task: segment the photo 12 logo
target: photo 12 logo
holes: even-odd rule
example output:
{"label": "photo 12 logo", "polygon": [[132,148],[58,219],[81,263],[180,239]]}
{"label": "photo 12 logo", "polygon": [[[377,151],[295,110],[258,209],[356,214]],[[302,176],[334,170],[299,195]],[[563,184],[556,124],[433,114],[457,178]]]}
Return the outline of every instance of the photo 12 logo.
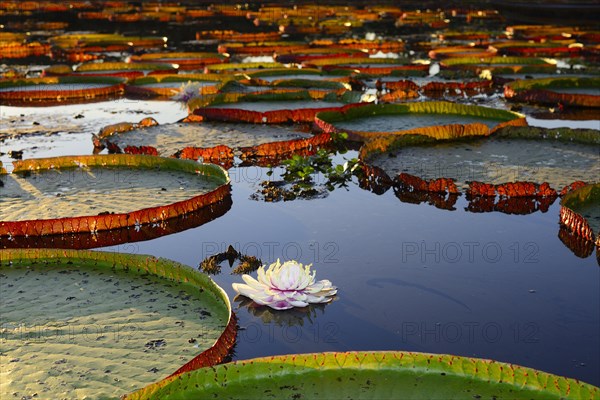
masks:
{"label": "photo 12 logo", "polygon": [[452,264],[461,263],[488,263],[511,262],[516,264],[521,263],[539,263],[539,245],[535,242],[512,242],[505,244],[493,241],[485,242],[471,241],[457,242],[453,241],[449,242],[440,242],[413,241],[401,243],[401,257],[402,263],[420,262],[421,263],[448,263]]}
{"label": "photo 12 logo", "polygon": [[508,340],[514,343],[536,344],[540,341],[539,337],[540,329],[539,325],[533,322],[519,322],[511,323],[507,325],[492,321],[480,322],[471,321],[434,323],[425,321],[406,321],[401,324],[400,334],[402,343],[417,342],[421,344],[444,343],[452,343],[475,344],[481,342],[490,344]]}
{"label": "photo 12 logo", "polygon": [[109,340],[113,342],[135,340],[141,330],[134,324],[116,324],[110,325],[94,324],[72,325],[68,323],[58,321],[37,324],[11,323],[2,323],[0,326],[0,343],[12,342],[17,341],[27,343],[70,343],[97,342],[103,340]]}

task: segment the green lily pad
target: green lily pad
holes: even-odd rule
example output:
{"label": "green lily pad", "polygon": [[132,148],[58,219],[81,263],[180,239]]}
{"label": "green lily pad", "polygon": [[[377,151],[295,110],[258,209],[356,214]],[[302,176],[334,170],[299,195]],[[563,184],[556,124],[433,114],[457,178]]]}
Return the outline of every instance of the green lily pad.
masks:
{"label": "green lily pad", "polygon": [[11,105],[43,105],[60,104],[76,102],[97,101],[111,97],[116,97],[122,94],[124,90],[124,79],[113,77],[83,77],[65,76],[63,77],[50,77],[8,80],[0,82],[0,104]]}
{"label": "green lily pad", "polygon": [[258,125],[251,130],[247,130],[247,124],[235,123],[220,123],[207,121],[200,124],[186,123],[168,124],[136,129],[125,132],[112,134],[104,137],[100,137],[100,142],[111,149],[118,148],[122,150],[129,146],[151,146],[157,149],[159,154],[165,156],[172,156],[179,152],[186,147],[199,147],[206,148],[225,145],[233,149],[237,149],[280,141],[311,137],[312,135],[303,132],[295,127],[283,126]]}
{"label": "green lily pad", "polygon": [[233,71],[252,71],[265,69],[278,68],[283,68],[284,64],[272,62],[271,63],[267,62],[262,63],[258,62],[254,63],[230,63],[214,64],[206,66],[207,70],[213,73],[227,73]]}
{"label": "green lily pad", "polygon": [[527,140],[493,136],[488,138],[454,141],[442,141],[428,145],[403,146],[368,159],[369,164],[381,168],[391,177],[405,173],[425,179],[449,178],[454,180],[459,188],[466,189],[469,182],[474,181],[489,183],[498,185],[507,182],[526,181],[539,183],[546,182],[553,188],[559,191],[565,186],[577,181],[593,182],[600,174],[600,165],[598,161],[599,145],[566,142],[560,143],[556,140],[549,139]]}
{"label": "green lily pad", "polygon": [[506,84],[504,92],[505,96],[508,100],[555,105],[560,104],[568,106],[581,107],[591,107],[596,108],[600,107],[600,77],[586,78],[568,77],[566,78],[555,78],[520,80],[514,81]]}
{"label": "green lily pad", "polygon": [[45,398],[114,398],[171,375],[185,363],[198,358],[224,341],[224,332],[231,336],[230,322],[232,318],[230,303],[225,292],[207,276],[186,266],[164,259],[156,259],[149,256],[99,252],[40,249],[24,251],[14,250],[0,250],[0,284],[2,299],[0,316],[2,336],[1,372],[4,377],[0,386],[0,397],[8,398],[17,393],[24,398],[38,393]]}
{"label": "green lily pad", "polygon": [[447,102],[422,102],[418,103],[394,104],[371,104],[334,111],[327,111],[318,113],[315,118],[315,123],[326,132],[347,132],[350,139],[362,141],[386,136],[394,136],[408,134],[422,134],[440,139],[460,136],[477,135],[488,135],[495,130],[507,124],[526,125],[524,117],[517,113],[477,106],[464,105]]}
{"label": "green lily pad", "polygon": [[129,80],[125,88],[126,93],[139,95],[171,97],[179,93],[181,87],[189,82],[193,82],[200,86],[201,94],[206,94],[215,93],[234,78],[229,76],[213,74],[188,74],[184,75],[170,74],[160,74],[149,76],[141,77]]}
{"label": "green lily pad", "polygon": [[597,399],[600,394],[598,388],[578,381],[515,365],[487,360],[447,355],[401,352],[350,352],[339,353],[303,354],[260,358],[201,369],[157,383],[130,395],[125,399],[174,399],[209,398],[263,399],[268,397],[279,398],[347,398],[382,399],[392,398],[415,399],[464,399],[468,398],[523,399]]}

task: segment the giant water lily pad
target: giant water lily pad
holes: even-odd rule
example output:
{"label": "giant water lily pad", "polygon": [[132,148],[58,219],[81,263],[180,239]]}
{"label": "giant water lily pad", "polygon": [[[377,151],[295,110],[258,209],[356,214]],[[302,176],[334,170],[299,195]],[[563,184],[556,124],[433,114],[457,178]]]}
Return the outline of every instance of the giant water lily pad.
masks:
{"label": "giant water lily pad", "polygon": [[528,137],[516,134],[493,135],[489,138],[455,141],[444,141],[428,144],[396,147],[396,149],[368,158],[369,164],[383,169],[388,175],[393,177],[403,173],[414,175],[424,179],[448,178],[454,180],[459,187],[466,188],[470,180],[497,185],[507,182],[527,181],[540,183],[545,182],[558,191],[575,181],[593,182],[600,174],[600,165],[597,160],[600,144],[591,142],[587,143],[575,143],[568,141],[559,141],[549,135],[545,137],[541,135]]}
{"label": "giant water lily pad", "polygon": [[478,74],[485,70],[491,71],[494,75],[501,74],[530,73],[550,73],[556,71],[556,64],[541,58],[527,57],[491,57],[482,59],[478,57],[460,57],[447,59],[441,62],[442,67],[455,71],[458,70]]}
{"label": "giant water lily pad", "polygon": [[340,353],[303,354],[260,358],[202,369],[157,383],[126,397],[132,399],[236,398],[241,399],[260,399],[270,396],[277,398],[353,398],[376,399],[400,397],[404,399],[457,399],[462,398],[531,399],[594,399],[599,395],[599,389],[582,382],[515,365],[487,360],[447,355],[401,352],[349,352]]}
{"label": "giant water lily pad", "polygon": [[45,78],[37,78],[10,80],[0,82],[0,104],[7,105],[46,105],[103,100],[109,97],[117,97],[124,92],[124,80],[120,78],[106,77],[47,77]]}
{"label": "giant water lily pad", "polygon": [[228,176],[222,168],[209,164],[200,164],[189,161],[148,156],[118,155],[100,155],[95,156],[63,157],[27,160],[14,163],[15,167],[12,174],[3,179],[4,185],[0,199],[2,206],[0,214],[0,236],[44,235],[100,231],[160,222],[207,206],[220,200],[229,194]]}
{"label": "giant water lily pad", "polygon": [[177,67],[172,64],[164,63],[137,63],[115,62],[104,62],[102,63],[87,63],[80,65],[76,70],[77,74],[91,76],[120,76],[130,78],[132,78],[149,74],[171,74],[177,72]]}
{"label": "giant water lily pad", "polygon": [[0,397],[81,398],[115,398],[173,374],[180,369],[187,370],[220,362],[227,356],[235,337],[235,321],[226,293],[207,276],[181,264],[148,256],[100,252],[49,250],[0,250],[0,285],[2,293],[1,314],[2,349],[0,367],[3,378],[0,387]]}
{"label": "giant water lily pad", "polygon": [[171,97],[179,93],[184,85],[189,83],[193,83],[198,87],[199,95],[204,95],[217,93],[222,86],[234,78],[215,74],[188,74],[184,75],[170,74],[164,75],[156,75],[141,77],[135,79],[129,80],[126,86],[126,93],[151,97]]}
{"label": "giant water lily pad", "polygon": [[206,68],[209,72],[216,73],[227,73],[245,71],[249,72],[258,70],[275,68],[279,69],[284,67],[284,65],[280,63],[270,62],[255,62],[253,63],[228,63],[214,64],[206,66]]}
{"label": "giant water lily pad", "polygon": [[488,135],[500,127],[508,125],[526,125],[525,119],[522,115],[507,111],[477,106],[464,105],[446,102],[421,102],[421,103],[365,105],[343,109],[339,111],[328,111],[318,113],[315,118],[315,123],[326,132],[347,132],[351,139],[361,141],[388,136],[392,136],[408,134],[421,134],[438,138],[449,138],[472,135]]}
{"label": "giant water lily pad", "polygon": [[361,187],[379,194],[394,186],[394,191],[401,201],[412,203],[428,203],[440,208],[453,210],[460,191],[466,191],[469,204],[466,210],[473,212],[489,212],[496,211],[511,214],[527,214],[539,211],[546,212],[555,200],[559,192],[564,193],[573,185],[580,185],[583,180],[596,181],[598,174],[597,154],[600,138],[599,131],[567,128],[553,129],[508,126],[496,131],[490,138],[457,136],[453,139],[449,137],[442,138],[413,134],[371,140],[363,145],[360,151],[361,158],[365,164],[363,168],[364,178],[361,182]]}
{"label": "giant water lily pad", "polygon": [[[276,61],[286,64],[299,64],[305,62],[310,63],[311,61],[332,58],[363,58],[365,54],[362,50],[356,49],[337,47],[332,45],[332,47],[321,47],[290,51],[284,48],[278,50],[275,57]],[[398,43],[401,45],[401,42],[395,42]]]}
{"label": "giant water lily pad", "polygon": [[149,53],[141,55],[135,55],[131,57],[131,62],[136,63],[143,63],[150,62],[176,64],[178,65],[180,70],[190,70],[203,68],[206,65],[221,63],[226,62],[226,56],[217,53],[195,52],[167,52],[163,53]]}
{"label": "giant water lily pad", "polygon": [[155,49],[162,48],[166,45],[167,37],[147,37],[125,36],[117,34],[83,33],[71,32],[58,36],[51,37],[49,40],[53,48],[53,58],[73,62],[80,62],[94,60],[99,58],[99,53],[129,51],[127,50]]}
{"label": "giant water lily pad", "polygon": [[522,181],[548,182],[551,187],[559,189],[577,180],[588,181],[595,179],[600,173],[600,167],[597,161],[598,148],[576,144],[562,144],[558,146],[550,142],[538,142],[524,143],[518,140],[507,140],[489,139],[487,140],[476,140],[466,143],[443,144],[406,148],[396,152],[379,156],[369,161],[372,165],[377,166],[393,176],[403,173],[419,176],[424,179],[449,178],[459,182],[466,188],[468,181],[480,181],[497,185],[505,182]]}
{"label": "giant water lily pad", "polygon": [[554,78],[523,80],[519,80],[506,84],[504,93],[506,98],[510,100],[543,104],[572,106],[579,107],[592,107],[596,108],[600,107],[600,78],[581,78],[574,77],[570,78]]}
{"label": "giant water lily pad", "polygon": [[350,102],[357,102],[359,97],[349,92],[341,96],[325,91],[314,91],[300,90],[288,91],[284,89],[279,92],[238,95],[232,94],[225,94],[214,98],[207,103],[202,99],[190,102],[189,106],[193,114],[210,120],[261,123],[267,123],[312,122],[316,113],[320,111],[338,109]]}
{"label": "giant water lily pad", "polygon": [[282,80],[300,79],[319,80],[330,80],[341,79],[334,75],[326,74],[319,69],[309,68],[295,69],[286,68],[282,69],[269,69],[261,71],[252,72],[247,74],[250,78],[257,78],[270,83]]}
{"label": "giant water lily pad", "polygon": [[219,146],[225,146],[239,153],[243,149],[276,142],[291,141],[311,138],[312,135],[290,126],[282,126],[260,125],[249,130],[248,124],[203,122],[199,124],[191,123],[182,123],[141,127],[129,130],[122,129],[120,133],[118,128],[124,124],[115,125],[104,128],[97,137],[96,144],[106,146],[109,150],[119,152],[151,147],[156,150],[158,154],[165,156],[185,156],[190,150],[183,150],[187,148],[213,148]]}

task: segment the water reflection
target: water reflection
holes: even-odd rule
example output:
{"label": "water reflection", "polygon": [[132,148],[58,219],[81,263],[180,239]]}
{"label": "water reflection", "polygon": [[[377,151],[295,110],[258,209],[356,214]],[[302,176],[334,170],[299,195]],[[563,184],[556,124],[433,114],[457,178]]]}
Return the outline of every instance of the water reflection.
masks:
{"label": "water reflection", "polygon": [[75,249],[89,249],[150,240],[201,226],[222,216],[230,210],[232,205],[232,198],[230,194],[219,201],[190,213],[155,224],[101,231],[94,233],[63,234],[40,236],[24,236],[0,237],[0,248],[52,248]]}
{"label": "water reflection", "polygon": [[318,315],[324,315],[326,306],[330,303],[309,304],[311,305],[301,308],[294,308],[282,311],[278,310],[274,310],[266,306],[259,305],[250,299],[242,295],[238,295],[233,299],[239,309],[246,308],[248,313],[259,319],[266,324],[274,323],[278,326],[304,326],[305,322],[309,326],[314,324]]}

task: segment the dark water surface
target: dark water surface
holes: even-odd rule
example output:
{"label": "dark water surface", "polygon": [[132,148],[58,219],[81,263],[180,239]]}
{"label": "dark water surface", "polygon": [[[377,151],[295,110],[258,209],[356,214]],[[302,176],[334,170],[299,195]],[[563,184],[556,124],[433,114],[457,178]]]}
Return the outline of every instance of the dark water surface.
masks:
{"label": "dark water surface", "polygon": [[[234,358],[243,359],[276,354],[355,350],[402,350],[451,354],[496,359],[582,380],[596,385],[600,384],[600,271],[594,255],[584,259],[576,257],[558,238],[558,201],[545,213],[517,215],[466,212],[466,198],[460,197],[453,212],[424,205],[402,203],[391,190],[379,196],[351,184],[348,191],[339,189],[320,199],[272,203],[253,201],[248,198],[267,177],[265,169],[251,167],[230,169],[233,189],[233,207],[225,215],[203,226],[150,241],[112,247],[104,250],[153,254],[195,266],[204,258],[232,246],[269,264],[278,258],[313,263],[318,279],[329,279],[340,289],[334,301],[324,306],[311,306],[308,310],[274,311],[263,308],[251,308],[238,299],[232,302],[240,327]],[[235,295],[230,283],[242,281],[224,263],[221,274],[213,277],[233,299]]]}

